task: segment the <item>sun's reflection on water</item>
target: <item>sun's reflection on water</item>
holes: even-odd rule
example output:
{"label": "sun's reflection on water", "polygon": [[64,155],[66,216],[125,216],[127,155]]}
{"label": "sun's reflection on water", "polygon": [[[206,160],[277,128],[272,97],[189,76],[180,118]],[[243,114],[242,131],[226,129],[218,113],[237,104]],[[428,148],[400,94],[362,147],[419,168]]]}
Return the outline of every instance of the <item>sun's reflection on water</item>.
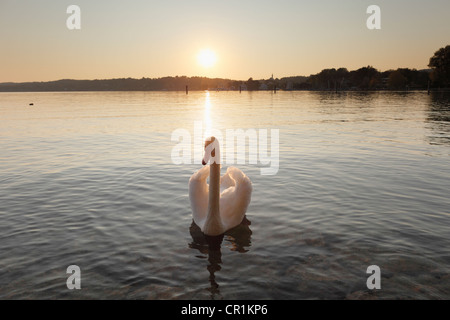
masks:
{"label": "sun's reflection on water", "polygon": [[208,91],[206,91],[205,96],[205,101],[204,120],[205,132],[205,136],[208,137],[212,135],[212,128],[211,109],[212,105],[211,104],[210,92]]}

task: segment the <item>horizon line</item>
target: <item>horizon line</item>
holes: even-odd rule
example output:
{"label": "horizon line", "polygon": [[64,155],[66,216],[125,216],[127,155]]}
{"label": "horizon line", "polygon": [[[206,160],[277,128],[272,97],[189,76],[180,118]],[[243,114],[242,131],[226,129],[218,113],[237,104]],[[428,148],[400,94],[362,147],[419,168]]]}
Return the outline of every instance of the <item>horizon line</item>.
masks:
{"label": "horizon line", "polygon": [[287,78],[292,78],[299,77],[308,78],[315,75],[319,74],[325,70],[332,70],[347,69],[348,72],[356,71],[363,68],[371,67],[375,69],[381,73],[391,71],[395,71],[399,69],[405,69],[421,71],[425,72],[433,70],[430,68],[421,69],[405,67],[400,67],[396,69],[389,69],[382,71],[370,65],[353,70],[349,70],[344,67],[334,68],[327,68],[323,69],[317,73],[308,75],[295,75],[285,76],[278,78],[267,78],[255,79],[251,76],[245,80],[241,79],[237,79],[218,77],[197,76],[175,75],[176,76],[170,75],[159,77],[146,77],[144,76],[140,78],[130,77],[99,78],[90,79],[86,79],[64,78],[53,80],[43,80],[21,81],[20,82],[10,81],[0,82],[0,85],[9,84],[16,84],[39,83],[45,83],[63,81],[96,81],[119,80],[137,80],[148,79],[157,80],[165,78],[201,78],[215,80],[240,81],[245,82],[251,79],[259,81],[260,80],[279,80]]}

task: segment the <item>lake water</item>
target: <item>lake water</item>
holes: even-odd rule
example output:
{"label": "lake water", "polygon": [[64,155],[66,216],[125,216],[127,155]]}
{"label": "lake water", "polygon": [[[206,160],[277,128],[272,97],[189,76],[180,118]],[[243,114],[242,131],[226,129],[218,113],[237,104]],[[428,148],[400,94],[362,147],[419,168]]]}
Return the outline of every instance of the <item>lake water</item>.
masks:
{"label": "lake water", "polygon": [[[0,93],[0,299],[387,299],[450,299],[450,95],[441,93],[405,92],[399,93],[241,92],[130,92],[82,93]],[[177,143],[171,140],[173,130],[184,129],[193,134],[196,120],[224,132],[228,129],[258,130],[279,129],[279,169],[276,175],[261,175],[261,164],[237,164],[253,181],[252,200],[246,215],[251,225],[244,224],[226,234],[219,249],[211,248],[192,223],[187,181],[201,164],[174,164],[171,154]],[[81,290],[68,290],[66,268],[75,264],[81,268]],[[369,291],[366,284],[370,264],[381,268],[381,290]]]}

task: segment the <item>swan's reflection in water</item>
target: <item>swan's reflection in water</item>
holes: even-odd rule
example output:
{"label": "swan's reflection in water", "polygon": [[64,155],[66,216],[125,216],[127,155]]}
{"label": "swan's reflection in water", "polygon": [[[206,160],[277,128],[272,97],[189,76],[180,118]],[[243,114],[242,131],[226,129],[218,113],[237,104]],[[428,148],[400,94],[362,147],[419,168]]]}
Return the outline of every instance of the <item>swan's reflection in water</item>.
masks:
{"label": "swan's reflection in water", "polygon": [[231,251],[236,251],[241,253],[245,253],[251,245],[251,238],[252,232],[249,227],[251,223],[245,216],[243,221],[236,227],[219,236],[205,236],[199,228],[193,221],[189,229],[193,241],[189,244],[189,248],[198,250],[202,254],[207,255],[209,264],[206,266],[209,273],[209,282],[210,284],[209,291],[213,300],[222,298],[220,293],[219,286],[215,279],[215,272],[221,270],[222,260],[222,255],[221,248],[224,241],[229,247]]}

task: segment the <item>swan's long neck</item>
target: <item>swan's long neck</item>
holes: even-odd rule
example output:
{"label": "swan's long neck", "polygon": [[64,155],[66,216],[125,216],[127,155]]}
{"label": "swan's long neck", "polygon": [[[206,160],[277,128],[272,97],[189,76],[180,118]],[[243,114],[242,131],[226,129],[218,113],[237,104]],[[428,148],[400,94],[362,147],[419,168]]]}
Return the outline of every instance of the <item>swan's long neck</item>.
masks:
{"label": "swan's long neck", "polygon": [[219,202],[220,198],[220,165],[215,163],[210,165],[210,173],[209,194],[209,198],[207,216],[204,227],[202,231],[207,235],[214,236],[223,234],[223,228],[221,219],[220,214]]}

